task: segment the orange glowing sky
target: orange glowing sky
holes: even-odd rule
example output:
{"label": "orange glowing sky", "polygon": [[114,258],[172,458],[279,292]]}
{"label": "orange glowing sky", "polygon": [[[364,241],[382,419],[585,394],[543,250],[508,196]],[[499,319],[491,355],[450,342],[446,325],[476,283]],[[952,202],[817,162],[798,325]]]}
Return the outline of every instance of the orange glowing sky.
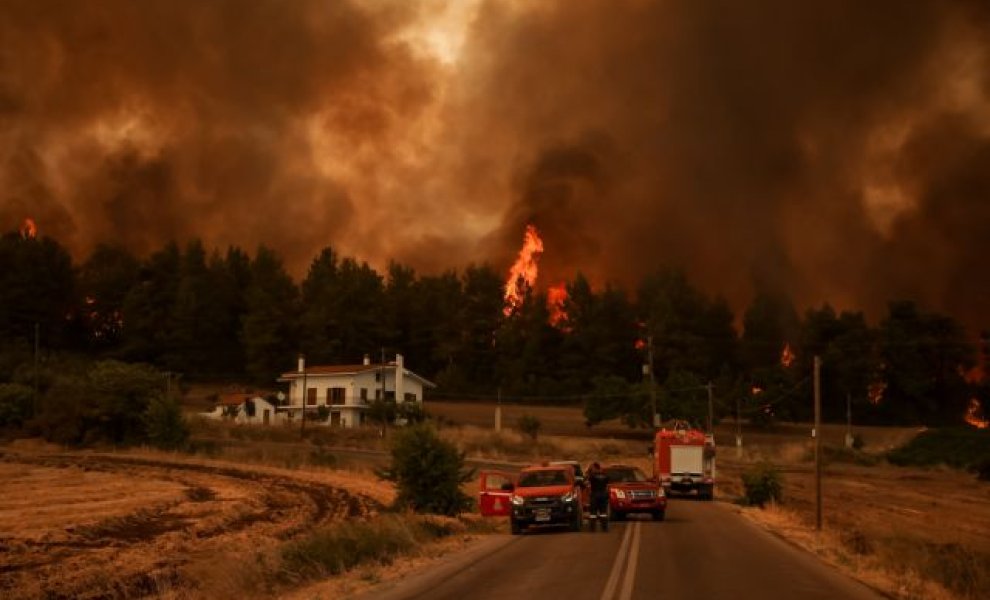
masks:
{"label": "orange glowing sky", "polygon": [[990,250],[990,8],[982,0],[778,3],[768,0],[714,6],[687,0],[542,0],[321,0],[277,1],[106,0],[90,3],[16,0],[0,4],[0,227],[16,231],[27,216],[82,258],[99,242],[114,242],[146,254],[167,241],[202,237],[208,246],[275,247],[298,276],[327,244],[381,268],[394,259],[427,273],[486,260],[508,270],[527,224],[538,226],[546,246],[540,267],[546,284],[567,280],[580,268],[594,282],[613,281],[632,287],[640,276],[662,266],[682,267],[699,286],[742,306],[757,286],[781,288],[803,306],[823,303],[878,312],[890,298],[909,297],[987,329],[990,284],[979,276]]}

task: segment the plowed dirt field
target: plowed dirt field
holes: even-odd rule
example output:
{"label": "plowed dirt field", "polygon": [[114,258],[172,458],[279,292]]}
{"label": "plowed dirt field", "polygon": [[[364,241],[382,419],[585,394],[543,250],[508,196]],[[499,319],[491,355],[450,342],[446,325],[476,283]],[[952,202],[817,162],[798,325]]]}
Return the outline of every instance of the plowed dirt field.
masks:
{"label": "plowed dirt field", "polygon": [[125,598],[152,595],[185,596],[184,591],[213,596],[201,588],[212,568],[222,579],[228,562],[258,560],[258,551],[332,521],[373,516],[390,500],[389,490],[368,479],[341,473],[302,472],[157,455],[28,452],[0,450],[0,598]]}

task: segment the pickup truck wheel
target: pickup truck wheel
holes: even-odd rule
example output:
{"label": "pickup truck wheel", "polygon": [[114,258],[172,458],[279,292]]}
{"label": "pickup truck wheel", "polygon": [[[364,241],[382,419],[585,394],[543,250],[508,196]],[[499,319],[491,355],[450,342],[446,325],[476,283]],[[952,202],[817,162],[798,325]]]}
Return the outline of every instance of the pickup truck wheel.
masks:
{"label": "pickup truck wheel", "polygon": [[510,530],[512,535],[518,535],[522,533],[522,528],[518,522],[511,518],[510,523]]}
{"label": "pickup truck wheel", "polygon": [[615,521],[624,521],[626,517],[625,513],[617,511],[613,511],[611,515],[611,519]]}
{"label": "pickup truck wheel", "polygon": [[571,522],[570,527],[571,531],[578,532],[582,531],[583,518],[580,511],[576,513],[574,518]]}
{"label": "pickup truck wheel", "polygon": [[665,517],[665,511],[663,510],[659,510],[652,513],[652,517],[654,521],[664,521]]}

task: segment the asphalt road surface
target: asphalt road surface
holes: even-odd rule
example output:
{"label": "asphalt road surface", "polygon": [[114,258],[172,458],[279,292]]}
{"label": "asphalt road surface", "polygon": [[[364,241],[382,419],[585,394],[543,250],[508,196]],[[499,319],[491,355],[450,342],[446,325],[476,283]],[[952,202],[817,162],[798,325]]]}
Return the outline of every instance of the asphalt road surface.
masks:
{"label": "asphalt road surface", "polygon": [[495,536],[467,553],[450,559],[435,568],[377,591],[369,596],[380,600],[421,599],[523,600],[533,598],[542,600],[715,599],[795,600],[800,599],[882,599],[879,594],[823,564],[809,554],[790,545],[734,513],[732,508],[723,504],[688,500],[671,500],[664,523],[638,519],[613,524],[608,533],[596,532],[540,531],[518,536]]}

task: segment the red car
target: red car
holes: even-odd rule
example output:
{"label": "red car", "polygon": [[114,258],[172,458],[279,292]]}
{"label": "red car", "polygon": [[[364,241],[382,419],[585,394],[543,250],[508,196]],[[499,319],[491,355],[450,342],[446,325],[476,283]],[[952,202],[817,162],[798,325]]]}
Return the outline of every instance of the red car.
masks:
{"label": "red car", "polygon": [[605,467],[604,471],[609,480],[609,497],[611,518],[616,521],[624,519],[627,514],[634,513],[649,513],[654,520],[664,521],[667,500],[663,488],[656,479],[648,478],[640,468],[626,465],[610,465]]}
{"label": "red car", "polygon": [[520,534],[528,525],[566,525],[574,531],[580,531],[582,524],[582,507],[581,498],[582,486],[576,481],[573,469],[569,466],[538,466],[525,468],[520,473],[515,483],[505,486],[511,489],[510,504],[510,526],[512,534]]}

